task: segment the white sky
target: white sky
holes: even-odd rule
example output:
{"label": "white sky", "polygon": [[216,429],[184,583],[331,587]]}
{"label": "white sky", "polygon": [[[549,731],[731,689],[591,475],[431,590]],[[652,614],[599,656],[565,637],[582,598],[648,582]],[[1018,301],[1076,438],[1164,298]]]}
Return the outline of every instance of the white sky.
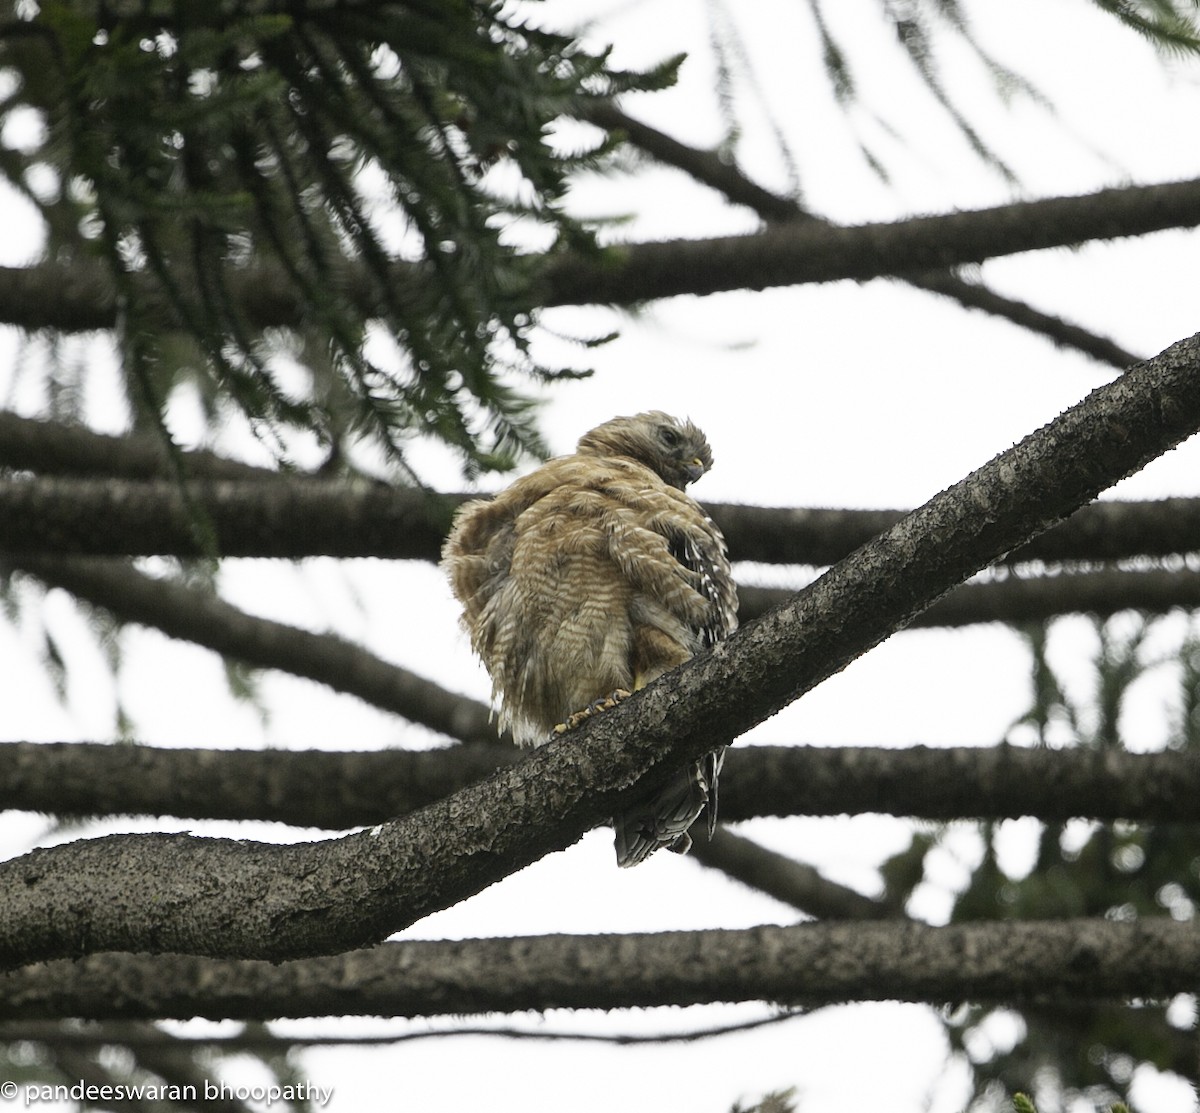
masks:
{"label": "white sky", "polygon": [[[695,492],[701,499],[809,506],[902,507],[919,504],[1109,379],[1105,369],[1000,322],[890,282],[847,283],[661,302],[636,320],[602,310],[559,309],[543,318],[557,332],[590,337],[620,327],[618,342],[568,358],[595,366],[595,377],[548,392],[545,427],[554,451],[569,451],[580,433],[614,414],[656,408],[690,416],[708,432],[717,463]],[[872,0],[842,0],[825,14],[848,48],[865,106],[850,116],[894,171],[887,187],[870,176],[826,92],[806,4],[732,5],[759,87],[739,86],[743,169],[781,190],[789,180],[771,131],[778,127],[796,156],[807,203],[819,213],[851,224],[1199,174],[1200,66],[1168,62],[1085,0],[965,5],[984,48],[1032,79],[1058,109],[1058,119],[1022,100],[1005,110],[964,51],[948,48],[941,68],[955,101],[1021,175],[1017,192],[977,163],[904,66]],[[964,1098],[962,1070],[947,1067],[939,1026],[928,1008],[893,1004],[825,1010],[811,1018],[707,1043],[637,1049],[465,1038],[305,1056],[312,1081],[337,1088],[330,1109],[634,1110],[717,1111],[795,1085],[804,1109],[951,1113]],[[994,745],[1028,702],[1027,660],[1014,634],[987,627],[960,631],[917,631],[896,637],[755,731],[747,743]],[[746,926],[795,921],[794,911],[671,854],[628,872],[614,868],[610,832],[604,830],[404,933],[405,938]],[[235,561],[225,575],[226,598],[252,612],[342,634],[453,688],[486,700],[489,686],[456,626],[454,606],[437,570],[421,564]],[[142,631],[129,636],[120,693],[146,742],[161,745],[363,748],[412,744],[421,731],[308,683],[270,673],[262,682],[270,723],[224,700],[220,665],[211,655]],[[1142,239],[999,260],[982,268],[989,284],[1151,355],[1198,328],[1194,234],[1164,233]],[[628,111],[695,145],[719,139],[708,16],[717,8],[696,0],[553,0],[535,9],[548,26],[594,17],[593,41],[613,41],[616,66],[645,66],[682,49],[690,54],[677,89],[627,103]],[[72,687],[60,707],[36,662],[35,631],[0,628],[0,673],[12,687],[0,706],[0,738],[47,740],[109,738],[114,701],[95,647],[65,599],[52,592],[43,619],[66,649]],[[574,202],[586,214],[633,214],[618,235],[631,239],[704,236],[750,229],[754,222],[678,174],[647,168],[633,180],[583,183]],[[905,845],[910,825],[885,817],[753,822],[741,830],[867,892],[877,891],[877,863]],[[747,1007],[516,1018],[525,1027],[623,1032],[699,1027],[765,1011]],[[1122,498],[1200,494],[1193,443],[1119,486]],[[914,913],[938,922],[976,849],[966,834],[935,862]],[[1136,746],[1159,745],[1166,732],[1165,676],[1146,681],[1126,716]],[[45,828],[38,816],[0,816],[0,853],[20,854]],[[1144,1074],[1145,1102],[1164,1113],[1193,1108],[1190,1093]],[[99,427],[118,425],[112,377],[99,368],[89,398]],[[1085,622],[1065,621],[1055,632],[1054,659],[1065,662],[1091,646]],[[1007,824],[1006,865],[1025,868],[1034,825]],[[418,451],[418,464],[436,485],[460,487],[440,451]],[[331,1020],[322,1032],[422,1030],[429,1026]],[[6,238],[4,263],[29,257],[15,222]],[[26,379],[14,389],[18,407],[33,413],[41,400]],[[254,838],[319,837],[263,825]],[[142,830],[151,824],[120,820],[102,830]],[[1164,626],[1159,645],[1180,636],[1180,622]],[[247,835],[245,825],[203,828]]]}

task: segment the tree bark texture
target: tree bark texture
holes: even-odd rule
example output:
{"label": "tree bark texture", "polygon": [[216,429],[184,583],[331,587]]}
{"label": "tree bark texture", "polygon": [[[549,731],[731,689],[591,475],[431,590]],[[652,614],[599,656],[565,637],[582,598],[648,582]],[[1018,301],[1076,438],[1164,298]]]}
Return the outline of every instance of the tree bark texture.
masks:
{"label": "tree bark texture", "polygon": [[[517,762],[523,755],[512,747],[477,744],[422,751],[392,750],[365,752],[186,749],[117,744],[0,742],[0,808],[45,812],[64,817],[130,814],[203,820],[270,821],[337,831],[382,822],[432,804]],[[1003,745],[992,747],[911,748],[776,746],[734,747],[722,773],[721,818],[730,822],[769,817],[878,813],[932,820],[1035,817],[1052,823],[1076,817],[1161,823],[1200,821],[1200,755],[1179,751],[1133,754],[1121,750],[1080,748],[1058,750]]]}
{"label": "tree bark texture", "polygon": [[1049,1005],[1132,997],[1162,997],[1194,990],[1200,939],[1193,926],[1163,918],[1125,923],[1096,920],[974,923],[935,927],[909,922],[829,923],[664,933],[396,942],[337,956],[285,963],[210,960],[183,956],[99,955],[40,964],[0,975],[0,1020],[73,1016],[92,1019],[209,1017],[249,1020],[336,1015],[408,1017],[571,1008],[609,1009],[759,1000],[793,1007],[837,1001],[1017,1002]]}

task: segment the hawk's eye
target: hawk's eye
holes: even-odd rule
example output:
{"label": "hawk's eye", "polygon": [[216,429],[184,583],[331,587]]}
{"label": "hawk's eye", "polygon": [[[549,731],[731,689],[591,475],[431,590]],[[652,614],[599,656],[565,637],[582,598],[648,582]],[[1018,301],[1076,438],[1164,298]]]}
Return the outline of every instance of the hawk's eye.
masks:
{"label": "hawk's eye", "polygon": [[672,449],[676,448],[681,442],[682,438],[680,433],[672,427],[663,425],[658,428],[660,439],[665,446]]}

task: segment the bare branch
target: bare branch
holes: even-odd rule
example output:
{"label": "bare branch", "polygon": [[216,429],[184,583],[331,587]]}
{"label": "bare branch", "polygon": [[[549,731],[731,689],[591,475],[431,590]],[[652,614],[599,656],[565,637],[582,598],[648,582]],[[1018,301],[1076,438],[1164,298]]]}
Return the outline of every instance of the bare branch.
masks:
{"label": "bare branch", "polygon": [[189,1018],[193,1016],[253,1020],[334,1015],[418,1016],[572,1008],[608,1009],[758,1000],[797,1006],[834,1000],[995,1001],[1046,1003],[1163,996],[1194,990],[1200,940],[1192,925],[1163,918],[1126,923],[1095,920],[978,923],[933,927],[906,921],[804,924],[788,927],[587,936],[574,935],[394,943],[337,956],[276,965],[265,961],[214,961],[177,955],[159,957],[100,955],[36,965],[0,975],[0,1019],[42,1019],[68,1015],[90,1019]]}
{"label": "bare branch", "polygon": [[[25,452],[10,452],[0,432],[0,462],[46,459],[52,471],[66,471],[67,458],[53,453],[63,430],[86,462],[107,454],[113,465],[105,478],[48,478],[0,480],[0,533],[9,551],[53,554],[211,556],[212,550],[229,557],[280,557],[329,556],[437,560],[454,509],[475,495],[399,489],[376,483],[292,476],[258,470],[259,479],[201,479],[187,485],[186,499],[174,480],[143,478],[136,468],[149,458],[145,437],[111,438],[47,422],[32,422],[43,429],[50,447],[36,443],[39,434],[22,429]],[[1200,551],[1200,499],[1172,498],[1138,502],[1095,502],[1006,557],[1006,563],[1120,560]],[[900,520],[906,512],[898,509],[854,510],[706,503],[706,508],[727,537],[734,560],[820,566],[833,564]],[[245,466],[199,452],[189,466],[205,472]]]}
{"label": "bare branch", "polygon": [[[1176,345],[1106,386],[906,517],[788,602],[561,740],[545,745],[523,761],[420,811],[369,831],[295,847],[160,834],[115,836],[39,850],[0,865],[0,962],[7,966],[110,949],[282,960],[362,947],[486,887],[549,852],[569,845],[615,811],[623,796],[655,771],[682,765],[718,744],[731,741],[873,647],[970,574],[1024,542],[1200,428],[1200,334]],[[1155,993],[1151,976],[1136,991]]]}
{"label": "bare branch", "polygon": [[1122,371],[1143,358],[1128,351],[1114,341],[1055,315],[1046,313],[1023,301],[1002,295],[979,283],[968,281],[951,272],[937,273],[928,272],[906,278],[909,284],[952,299],[966,308],[979,310],[1004,319],[1045,337],[1058,347],[1076,350]]}
{"label": "bare branch", "polygon": [[519,758],[516,748],[491,744],[467,744],[439,750],[354,752],[271,750],[214,750],[119,744],[0,742],[0,810],[14,808],[68,817],[107,815],[149,815],[196,819],[262,820],[337,831],[372,824],[417,810],[487,776]]}
{"label": "bare branch", "polygon": [[[162,439],[149,434],[117,435],[102,434],[82,426],[26,417],[7,411],[0,411],[0,465],[47,474],[119,476],[132,479],[164,478],[173,474]],[[232,479],[276,479],[280,474],[272,470],[235,461],[205,450],[186,450],[179,453],[185,472],[189,476]]]}
{"label": "bare branch", "polygon": [[[815,867],[768,849],[747,838],[733,833],[726,826],[719,826],[710,841],[702,837],[695,840],[690,855],[701,864],[722,871],[730,877],[790,905],[815,918],[867,920],[903,916],[903,909],[893,907],[825,878]],[[754,748],[742,751],[743,755],[753,752]]]}
{"label": "bare branch", "polygon": [[[28,1021],[0,1023],[0,1044],[22,1040],[59,1046],[93,1048],[101,1046],[214,1049],[226,1054],[284,1052],[294,1048],[387,1046],[423,1040],[481,1036],[524,1041],[602,1043],[623,1046],[650,1044],[691,1043],[776,1025],[809,1013],[805,1010],[785,1010],[754,1018],[685,1030],[644,1033],[588,1032],[561,1030],[456,1024],[452,1027],[396,1032],[383,1035],[357,1035],[277,1034],[259,1025],[235,1034],[178,1036],[149,1023],[118,1021],[81,1025],[76,1021]],[[124,960],[114,956],[116,963]]]}
{"label": "bare branch", "polygon": [[[1058,525],[1005,555],[1005,563],[1121,560],[1140,556],[1157,557],[1200,551],[1200,499],[1170,498],[1150,501],[1100,501],[1089,504]],[[706,504],[706,509],[724,532],[736,560],[820,566],[835,563],[900,520],[907,511],[895,509],[861,510],[762,507],[740,504]]]}
{"label": "bare branch", "polygon": [[601,261],[569,255],[549,267],[539,302],[546,306],[588,304],[628,305],[683,294],[699,295],[848,279],[864,280],[981,262],[988,258],[1200,224],[1200,179],[1170,184],[1102,190],[1088,195],[1015,203],[988,209],[845,228],[806,222],[776,225],[751,235],[613,246]]}
{"label": "bare branch", "polygon": [[250,615],[213,595],[142,574],[121,560],[40,556],[18,557],[17,565],[49,585],[62,587],[90,603],[108,609],[121,620],[145,625],[255,666],[278,668],[319,682],[463,741],[496,742],[497,734],[486,705],[457,694],[331,634],[319,634]]}
{"label": "bare branch", "polygon": [[455,509],[468,497],[394,488],[369,482],[289,477],[275,474],[263,481],[199,480],[188,484],[185,492],[176,482],[88,478],[48,478],[0,481],[0,530],[10,553],[109,555],[242,556],[299,558],[307,556],[360,556],[436,560]]}
{"label": "bare branch", "polygon": [[[104,744],[0,742],[0,809],[14,808],[66,816],[138,814],[196,819],[264,820],[336,830],[372,824],[428,806],[520,759],[518,750],[492,745],[466,745],[431,751],[390,750],[373,752],[212,750]],[[1200,821],[1200,766],[1190,753],[1173,751],[1137,754],[1115,750],[1026,748],[1002,745],[989,748],[751,746],[730,751],[722,778],[721,815],[730,823],[768,816],[877,813],[935,820],[1034,816],[1051,822],[1078,817],[1156,822]],[[704,864],[737,869],[738,838],[727,832],[708,854],[698,845],[695,851]],[[813,900],[811,874],[782,883]],[[819,915],[850,915],[846,904],[838,911],[813,912]],[[856,915],[880,914],[862,905]]]}
{"label": "bare branch", "polygon": [[[955,627],[987,622],[1020,622],[1041,621],[1064,614],[1081,613],[1105,616],[1132,609],[1161,614],[1176,608],[1200,607],[1200,580],[1192,570],[1170,571],[1157,569],[1146,571],[1063,572],[1052,576],[1014,577],[999,582],[962,585],[915,618],[908,628]],[[793,594],[789,590],[739,586],[739,613],[743,621],[763,614],[785,603]]]}

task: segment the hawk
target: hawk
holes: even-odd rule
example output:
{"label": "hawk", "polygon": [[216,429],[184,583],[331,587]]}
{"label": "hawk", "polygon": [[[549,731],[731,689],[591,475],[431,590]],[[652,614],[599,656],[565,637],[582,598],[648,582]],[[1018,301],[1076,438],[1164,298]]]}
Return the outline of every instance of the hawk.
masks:
{"label": "hawk", "polygon": [[[462,623],[491,677],[502,729],[509,726],[518,745],[539,745],[648,683],[735,630],[737,598],[723,536],[684,488],[710,469],[713,457],[705,436],[694,424],[654,411],[610,420],[582,436],[574,454],[553,459],[490,500],[473,501],[460,508],[443,551],[442,565],[463,608]],[[706,808],[710,836],[715,825],[718,777],[724,754],[722,747],[666,780],[649,785],[613,822],[619,866],[634,866],[663,845],[682,854],[692,845],[687,830]]]}

